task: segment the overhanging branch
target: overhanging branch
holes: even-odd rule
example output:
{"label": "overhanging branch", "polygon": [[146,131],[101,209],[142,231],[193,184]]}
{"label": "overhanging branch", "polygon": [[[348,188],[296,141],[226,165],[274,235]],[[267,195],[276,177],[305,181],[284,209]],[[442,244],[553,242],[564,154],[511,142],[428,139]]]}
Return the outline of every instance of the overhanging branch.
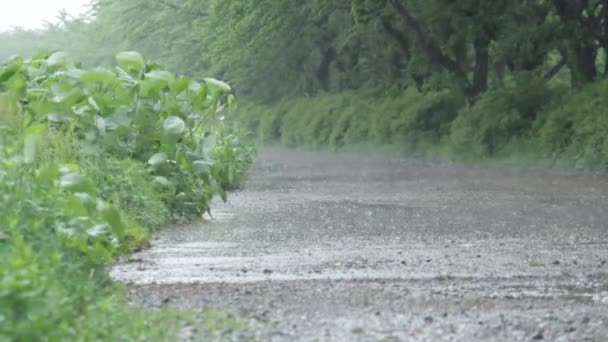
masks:
{"label": "overhanging branch", "polygon": [[433,38],[429,36],[415,18],[399,0],[390,0],[391,4],[400,18],[413,33],[415,35],[422,47],[424,52],[431,61],[432,63],[444,68],[455,75],[469,87],[470,83],[466,75],[466,72],[460,67],[458,63],[445,54],[440,48]]}

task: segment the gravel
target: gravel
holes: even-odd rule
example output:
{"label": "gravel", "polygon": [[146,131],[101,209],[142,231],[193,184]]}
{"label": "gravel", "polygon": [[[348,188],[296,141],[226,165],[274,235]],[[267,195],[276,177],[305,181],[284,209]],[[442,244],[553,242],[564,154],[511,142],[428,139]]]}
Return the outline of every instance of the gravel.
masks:
{"label": "gravel", "polygon": [[246,336],[259,340],[282,341],[428,341],[535,341],[605,341],[608,331],[608,175],[558,170],[469,165],[418,160],[271,149],[263,149],[242,189],[231,194],[228,203],[216,203],[213,217],[190,225],[173,227],[160,231],[150,248],[113,267],[111,276],[129,285],[132,300],[147,307],[167,307],[186,310],[229,309],[252,325]]}

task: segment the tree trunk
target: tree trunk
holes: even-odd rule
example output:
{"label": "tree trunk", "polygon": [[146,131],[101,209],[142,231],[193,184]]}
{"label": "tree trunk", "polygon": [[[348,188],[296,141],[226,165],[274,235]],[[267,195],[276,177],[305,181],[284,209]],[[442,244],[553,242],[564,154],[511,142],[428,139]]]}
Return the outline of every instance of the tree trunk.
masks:
{"label": "tree trunk", "polygon": [[506,65],[505,61],[501,59],[501,60],[498,61],[494,63],[493,69],[497,79],[501,81],[504,79],[506,71]]}
{"label": "tree trunk", "polygon": [[490,58],[489,53],[489,40],[482,38],[477,38],[474,43],[475,57],[475,64],[473,74],[473,83],[468,94],[470,98],[474,98],[487,90]]}
{"label": "tree trunk", "polygon": [[605,60],[604,65],[603,77],[608,77],[608,0],[604,0],[603,5],[603,18],[604,28],[602,40],[602,44],[604,51]]}
{"label": "tree trunk", "polygon": [[[568,66],[571,72],[573,86],[579,86],[592,81],[597,77],[597,72],[596,61],[598,49],[595,42],[597,33],[589,22],[590,19],[583,16],[583,11],[586,10],[587,1],[557,0],[552,0],[557,13],[563,23],[568,42],[568,50],[566,58]],[[579,34],[571,34],[576,31]]]}
{"label": "tree trunk", "polygon": [[332,63],[336,57],[336,50],[332,47],[328,47],[322,51],[322,56],[321,61],[316,73],[317,79],[320,85],[322,90],[326,91],[330,91],[330,68]]}
{"label": "tree trunk", "polygon": [[574,86],[579,86],[592,81],[597,77],[596,59],[597,55],[597,47],[593,46],[589,43],[580,42],[582,43],[577,44],[572,48],[569,66],[571,70],[572,78],[572,82]]}

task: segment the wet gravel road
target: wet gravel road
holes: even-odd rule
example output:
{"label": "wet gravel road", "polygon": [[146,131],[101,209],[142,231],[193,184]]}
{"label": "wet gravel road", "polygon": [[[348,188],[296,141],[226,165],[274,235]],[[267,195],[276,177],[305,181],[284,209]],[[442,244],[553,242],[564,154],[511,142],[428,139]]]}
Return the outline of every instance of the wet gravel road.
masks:
{"label": "wet gravel road", "polygon": [[229,308],[253,326],[245,335],[266,341],[407,341],[411,340],[496,341],[606,341],[608,337],[608,176],[504,167],[477,166],[398,159],[263,149],[243,188],[231,194],[228,204],[217,204],[213,220],[159,231],[151,249],[134,255],[129,261],[114,266],[112,276],[130,284],[131,295],[145,306],[200,310]]}

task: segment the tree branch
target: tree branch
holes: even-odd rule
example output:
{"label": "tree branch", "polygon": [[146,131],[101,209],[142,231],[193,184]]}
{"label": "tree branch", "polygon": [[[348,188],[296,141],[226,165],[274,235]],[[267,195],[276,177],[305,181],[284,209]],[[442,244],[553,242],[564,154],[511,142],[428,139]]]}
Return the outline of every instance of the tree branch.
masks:
{"label": "tree branch", "polygon": [[410,46],[408,40],[403,33],[399,31],[385,18],[381,20],[381,23],[386,32],[395,40],[401,49],[404,55],[409,59],[411,55]]}
{"label": "tree branch", "polygon": [[543,77],[544,80],[547,81],[551,80],[554,77],[560,72],[563,67],[567,65],[567,60],[565,56],[562,56],[562,57],[559,62],[548,71]]}
{"label": "tree branch", "polygon": [[453,60],[443,52],[433,38],[428,35],[423,29],[421,25],[399,0],[390,0],[391,4],[399,16],[413,33],[419,41],[422,46],[424,51],[431,61],[431,62],[444,68],[455,75],[464,82],[466,87],[470,87],[470,83],[466,75],[466,72]]}

